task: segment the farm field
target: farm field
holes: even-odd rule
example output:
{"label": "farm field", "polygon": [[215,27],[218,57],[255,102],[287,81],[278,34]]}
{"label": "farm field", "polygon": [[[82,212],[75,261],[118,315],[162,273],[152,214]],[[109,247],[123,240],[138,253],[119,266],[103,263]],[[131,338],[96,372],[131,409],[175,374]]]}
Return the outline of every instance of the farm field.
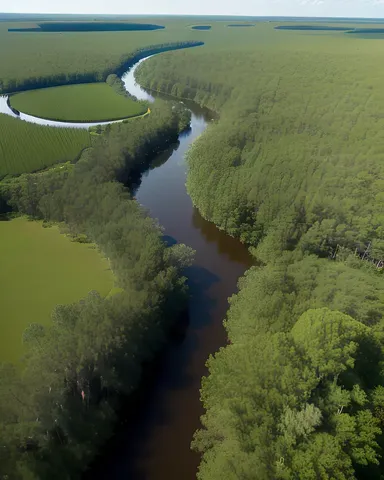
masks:
{"label": "farm field", "polygon": [[51,311],[58,304],[68,304],[79,300],[92,290],[96,290],[103,296],[107,296],[113,286],[113,275],[109,268],[108,263],[95,249],[91,249],[89,245],[72,242],[65,236],[60,234],[57,227],[43,228],[41,222],[29,221],[25,218],[17,218],[10,221],[0,221],[0,246],[1,252],[0,285],[0,302],[2,311],[0,325],[0,361],[18,361],[23,352],[22,335],[25,328],[31,323],[49,324]]}
{"label": "farm field", "polygon": [[105,121],[125,118],[137,116],[145,113],[147,109],[146,105],[133,100],[118,94],[106,83],[92,83],[88,84],[74,85],[42,89],[24,92],[11,96],[10,100],[12,107],[19,111],[35,116],[52,120],[66,121],[89,122]]}
{"label": "farm field", "polygon": [[0,178],[10,174],[16,174],[27,173],[39,170],[58,163],[75,160],[83,149],[91,145],[91,136],[87,130],[80,129],[54,128],[32,124],[0,113]]}

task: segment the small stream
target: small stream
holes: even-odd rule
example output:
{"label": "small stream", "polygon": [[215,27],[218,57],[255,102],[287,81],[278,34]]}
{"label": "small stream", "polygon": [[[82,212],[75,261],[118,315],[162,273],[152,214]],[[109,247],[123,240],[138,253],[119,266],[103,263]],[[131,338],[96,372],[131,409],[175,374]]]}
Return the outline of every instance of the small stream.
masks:
{"label": "small stream", "polygon": [[[237,290],[237,280],[251,264],[250,256],[245,246],[217,229],[215,225],[204,220],[192,204],[185,187],[186,175],[185,153],[196,138],[203,133],[211,119],[210,113],[192,102],[184,102],[192,113],[191,130],[180,135],[178,143],[158,156],[143,176],[136,192],[136,198],[165,229],[164,234],[174,242],[185,243],[196,250],[195,263],[188,273],[191,298],[189,303],[186,333],[179,340],[172,343],[157,365],[157,373],[150,381],[132,426],[132,418],[125,426],[123,417],[115,435],[111,440],[86,477],[90,479],[127,480],[194,480],[200,457],[189,449],[194,432],[200,425],[199,418],[203,412],[199,397],[202,376],[207,373],[205,364],[208,357],[226,343],[226,337],[222,322],[228,308],[227,298]],[[139,64],[135,64],[122,78],[128,91],[137,98],[152,101],[157,97],[168,98],[162,95],[148,93],[135,82],[134,73]]]}

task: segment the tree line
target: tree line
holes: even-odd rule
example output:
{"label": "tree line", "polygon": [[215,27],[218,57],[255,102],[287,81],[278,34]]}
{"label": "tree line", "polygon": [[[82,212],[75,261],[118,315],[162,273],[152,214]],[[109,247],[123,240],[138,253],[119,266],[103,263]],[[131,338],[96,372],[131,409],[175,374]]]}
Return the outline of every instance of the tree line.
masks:
{"label": "tree line", "polygon": [[151,115],[138,121],[113,125],[97,138],[95,146],[85,152],[77,163],[39,173],[4,179],[0,184],[1,207],[45,221],[58,223],[63,231],[79,241],[93,242],[109,260],[116,282],[114,291],[106,299],[93,291],[80,302],[70,305],[58,305],[52,313],[52,324],[48,328],[34,323],[24,332],[23,341],[27,349],[21,367],[5,364],[0,365],[0,477],[10,479],[77,479],[111,432],[121,396],[129,396],[139,384],[143,362],[149,362],[166,342],[169,330],[185,308],[187,289],[183,271],[193,260],[193,251],[182,244],[166,248],[160,226],[133,200],[129,190],[130,180],[147,166],[153,156],[176,140],[184,122],[170,103],[157,102],[153,107]]}
{"label": "tree line", "polygon": [[138,68],[137,77],[144,86],[196,101],[217,111],[220,116],[193,145],[188,154],[189,169],[187,187],[193,202],[204,217],[248,245],[258,262],[239,282],[239,293],[230,298],[230,307],[224,323],[230,343],[208,360],[209,375],[203,379],[201,397],[206,413],[191,445],[203,455],[198,475],[199,480],[239,479],[382,479],[384,383],[383,370],[383,279],[384,237],[382,209],[383,166],[381,158],[384,145],[381,133],[384,123],[381,112],[384,101],[379,79],[369,74],[377,63],[377,53],[361,42],[353,45],[345,38],[291,37],[289,42],[278,32],[265,30],[252,44],[209,46],[204,49],[152,58]]}
{"label": "tree line", "polygon": [[167,51],[194,47],[203,45],[203,42],[195,41],[181,41],[154,45],[150,45],[136,49],[128,54],[121,57],[118,64],[104,68],[97,67],[95,68],[88,68],[86,72],[81,71],[75,72],[60,72],[38,76],[35,75],[24,78],[18,77],[0,81],[0,93],[10,93],[28,90],[74,84],[98,82],[106,81],[108,75],[113,74],[121,75],[139,60],[147,56]]}

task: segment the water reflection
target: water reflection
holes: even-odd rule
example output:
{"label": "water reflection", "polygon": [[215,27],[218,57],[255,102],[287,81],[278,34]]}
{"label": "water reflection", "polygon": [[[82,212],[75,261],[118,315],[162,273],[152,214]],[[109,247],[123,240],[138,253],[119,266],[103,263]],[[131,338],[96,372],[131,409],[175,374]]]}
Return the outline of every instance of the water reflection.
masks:
{"label": "water reflection", "polygon": [[[158,157],[141,180],[135,194],[137,199],[164,228],[166,244],[185,243],[196,250],[195,263],[188,271],[188,281],[190,296],[187,317],[180,323],[182,332],[156,363],[156,371],[148,380],[135,409],[129,408],[123,424],[86,477],[93,480],[101,479],[120,480],[124,478],[139,480],[195,480],[200,456],[189,449],[193,434],[200,425],[199,418],[203,411],[199,398],[199,390],[202,376],[207,373],[205,364],[208,357],[226,343],[226,336],[222,323],[228,308],[228,299],[236,290],[238,279],[252,263],[246,247],[202,218],[186,192],[186,171],[185,154],[192,143],[203,133],[212,117],[211,113],[190,102],[184,102],[192,112],[191,129],[180,136],[178,145],[172,147]],[[141,100],[158,97],[143,90],[134,80],[135,66],[123,78],[127,89]],[[172,97],[159,96],[166,99]],[[131,413],[134,409],[134,419]]]}

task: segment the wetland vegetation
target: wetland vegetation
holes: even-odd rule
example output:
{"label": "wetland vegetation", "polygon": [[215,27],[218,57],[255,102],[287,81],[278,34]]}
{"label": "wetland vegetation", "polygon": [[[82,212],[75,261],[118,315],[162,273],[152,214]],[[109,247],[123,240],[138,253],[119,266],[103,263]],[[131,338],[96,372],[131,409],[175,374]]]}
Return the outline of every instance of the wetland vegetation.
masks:
{"label": "wetland vegetation", "polygon": [[[145,87],[211,108],[219,115],[188,151],[187,186],[191,199],[203,217],[248,246],[256,264],[241,279],[224,320],[229,343],[210,356],[200,395],[205,411],[191,447],[202,456],[198,474],[199,480],[274,479],[380,479],[384,474],[383,460],[384,398],[384,281],[383,154],[384,108],[382,52],[383,43],[374,37],[369,43],[357,35],[344,35],[344,31],[365,31],[358,22],[310,22],[306,25],[266,21],[257,23],[254,28],[227,28],[228,21],[200,20],[215,25],[202,47],[165,53],[143,62],[135,77]],[[41,309],[22,335],[24,357],[21,368],[4,362],[0,368],[0,476],[17,480],[78,478],[111,433],[122,394],[129,397],[140,383],[143,368],[167,343],[170,330],[185,309],[188,298],[185,268],[192,264],[193,250],[182,244],[166,247],[160,225],[131,197],[138,178],[158,153],[173,145],[190,122],[190,113],[179,103],[157,100],[146,118],[101,128],[96,136],[84,131],[38,127],[0,114],[0,167],[5,177],[0,183],[0,208],[5,216],[11,212],[58,226],[43,231],[41,224],[19,219],[0,223],[0,229],[34,226],[43,237],[54,236],[49,254],[61,256],[56,241],[91,253],[95,259],[86,274],[98,292],[83,293],[83,279],[67,298],[47,294],[44,309],[57,300],[50,319]],[[140,32],[84,32],[8,33],[9,23],[0,24],[0,54],[1,91],[5,92],[69,83],[100,82],[146,54],[197,45],[190,19],[164,18],[165,30]],[[11,100],[39,98],[31,107],[63,115],[64,91],[92,93],[88,84],[20,94]],[[120,105],[126,101],[117,77],[109,77],[108,84],[98,83],[100,102],[107,89]],[[49,257],[39,260],[45,239],[17,240],[39,248],[34,260],[42,266]],[[109,262],[108,279],[97,276],[102,262],[97,252]],[[96,106],[79,109],[81,116],[96,116]],[[5,300],[19,301],[19,293],[14,287]],[[56,162],[78,160],[34,173]],[[18,328],[28,323],[15,311]],[[63,289],[69,275],[64,273],[57,286]],[[11,233],[5,247],[15,251]],[[377,34],[381,24],[371,24],[369,29]],[[197,473],[191,468],[183,478],[193,478]],[[111,276],[113,272],[115,289],[109,296]],[[29,286],[34,275],[22,279]],[[103,111],[118,105],[108,102]],[[68,238],[87,245],[72,245]],[[59,95],[55,106],[50,95]],[[6,276],[22,274],[16,269]],[[45,282],[53,275],[46,270]],[[57,228],[70,237],[59,235]]]}

